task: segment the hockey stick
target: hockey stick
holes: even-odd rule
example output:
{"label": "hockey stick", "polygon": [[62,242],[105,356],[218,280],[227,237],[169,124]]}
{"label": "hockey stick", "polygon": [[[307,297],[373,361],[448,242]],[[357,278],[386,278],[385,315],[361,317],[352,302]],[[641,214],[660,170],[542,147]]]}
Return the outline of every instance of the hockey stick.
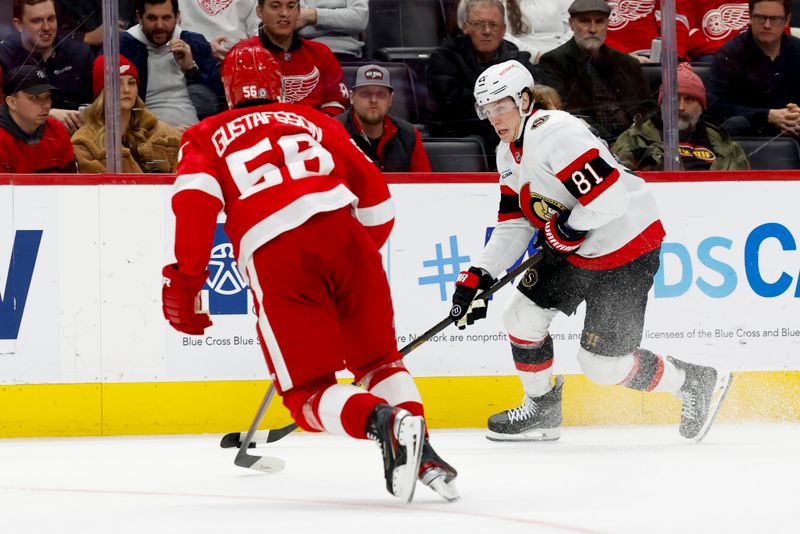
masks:
{"label": "hockey stick", "polygon": [[234,460],[235,464],[241,467],[253,469],[269,473],[275,473],[281,471],[285,466],[284,460],[274,457],[249,455],[247,451],[256,432],[257,428],[264,416],[275,392],[275,384],[273,380],[260,404],[255,417],[242,441],[238,451]]}
{"label": "hockey stick", "polygon": [[[244,444],[254,449],[257,443],[271,443],[281,439],[297,429],[297,424],[294,422],[284,427],[254,432],[253,435],[237,432],[229,433],[224,436],[219,444],[223,448],[240,447],[237,459],[246,448]],[[520,263],[496,282],[490,288],[476,296],[475,299],[487,300],[491,296],[518,276],[528,269],[538,264],[542,255],[538,252]],[[399,351],[401,355],[406,356],[454,322],[450,315],[429,329]],[[253,430],[259,425],[264,414],[259,410],[257,417],[249,429]],[[249,458],[259,458],[256,456],[243,454]]]}

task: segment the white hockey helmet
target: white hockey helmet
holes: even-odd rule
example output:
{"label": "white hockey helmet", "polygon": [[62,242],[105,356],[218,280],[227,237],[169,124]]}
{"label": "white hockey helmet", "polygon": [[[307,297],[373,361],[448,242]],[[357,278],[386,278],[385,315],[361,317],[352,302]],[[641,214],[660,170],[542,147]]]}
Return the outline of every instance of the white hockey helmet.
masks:
{"label": "white hockey helmet", "polygon": [[480,75],[475,84],[474,89],[475,106],[478,117],[482,120],[489,118],[484,108],[485,105],[507,97],[511,97],[519,109],[521,117],[529,114],[524,112],[521,97],[524,89],[532,90],[534,83],[531,73],[519,62],[514,59],[489,67]]}

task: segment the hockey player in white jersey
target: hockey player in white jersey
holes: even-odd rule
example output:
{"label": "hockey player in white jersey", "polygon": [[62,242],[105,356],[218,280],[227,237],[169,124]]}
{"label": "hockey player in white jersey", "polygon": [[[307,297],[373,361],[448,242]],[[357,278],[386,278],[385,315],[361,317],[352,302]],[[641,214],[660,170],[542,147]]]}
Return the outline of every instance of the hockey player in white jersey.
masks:
{"label": "hockey player in white jersey", "polygon": [[602,141],[595,137],[581,120],[563,111],[539,109],[532,97],[533,78],[521,64],[512,60],[488,68],[477,80],[474,91],[478,116],[491,122],[501,140],[496,153],[501,188],[498,223],[480,258],[458,278],[450,315],[460,328],[487,315],[482,299],[471,303],[478,291],[488,288],[496,277],[522,255],[534,234],[543,259],[523,276],[502,315],[513,357],[525,394],[521,405],[489,417],[487,438],[500,441],[554,440],[560,437],[562,377],[553,378],[553,343],[547,329],[557,312],[572,315],[580,303],[586,302],[586,314],[577,357],[584,375],[601,384],[617,384],[640,391],[671,392],[682,400],[680,435],[698,441],[705,435],[729,386],[731,374],[657,354],[640,347],[648,293],[659,265],[660,246],[665,234],[654,200],[643,180],[618,164]]}

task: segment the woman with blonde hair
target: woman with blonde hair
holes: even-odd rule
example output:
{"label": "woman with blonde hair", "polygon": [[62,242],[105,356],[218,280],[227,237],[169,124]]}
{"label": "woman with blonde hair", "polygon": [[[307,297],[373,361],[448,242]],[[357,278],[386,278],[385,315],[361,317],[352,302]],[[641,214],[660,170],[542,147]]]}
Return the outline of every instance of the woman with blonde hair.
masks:
{"label": "woman with blonde hair", "polygon": [[[120,56],[120,129],[122,133],[122,173],[175,172],[180,141],[181,131],[159,120],[145,108],[144,103],[138,95],[139,76],[135,67],[125,56]],[[80,172],[89,173],[106,172],[104,83],[103,56],[95,58],[93,69],[93,86],[95,98],[91,105],[84,111],[84,125],[71,136]]]}

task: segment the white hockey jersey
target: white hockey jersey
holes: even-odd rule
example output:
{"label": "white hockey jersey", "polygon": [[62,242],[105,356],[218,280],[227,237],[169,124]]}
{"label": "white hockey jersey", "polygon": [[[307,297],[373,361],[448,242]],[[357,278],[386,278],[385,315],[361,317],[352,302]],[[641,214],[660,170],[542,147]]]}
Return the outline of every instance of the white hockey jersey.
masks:
{"label": "white hockey jersey", "polygon": [[526,120],[521,137],[513,143],[499,143],[497,154],[501,198],[497,226],[476,266],[483,268],[496,277],[523,253],[535,230],[542,227],[556,213],[569,213],[568,225],[574,229],[588,231],[587,237],[576,253],[568,257],[567,261],[581,268],[600,270],[619,267],[660,246],[665,233],[658,215],[657,206],[644,181],[617,162],[608,149],[579,119],[563,111],[537,109]]}

